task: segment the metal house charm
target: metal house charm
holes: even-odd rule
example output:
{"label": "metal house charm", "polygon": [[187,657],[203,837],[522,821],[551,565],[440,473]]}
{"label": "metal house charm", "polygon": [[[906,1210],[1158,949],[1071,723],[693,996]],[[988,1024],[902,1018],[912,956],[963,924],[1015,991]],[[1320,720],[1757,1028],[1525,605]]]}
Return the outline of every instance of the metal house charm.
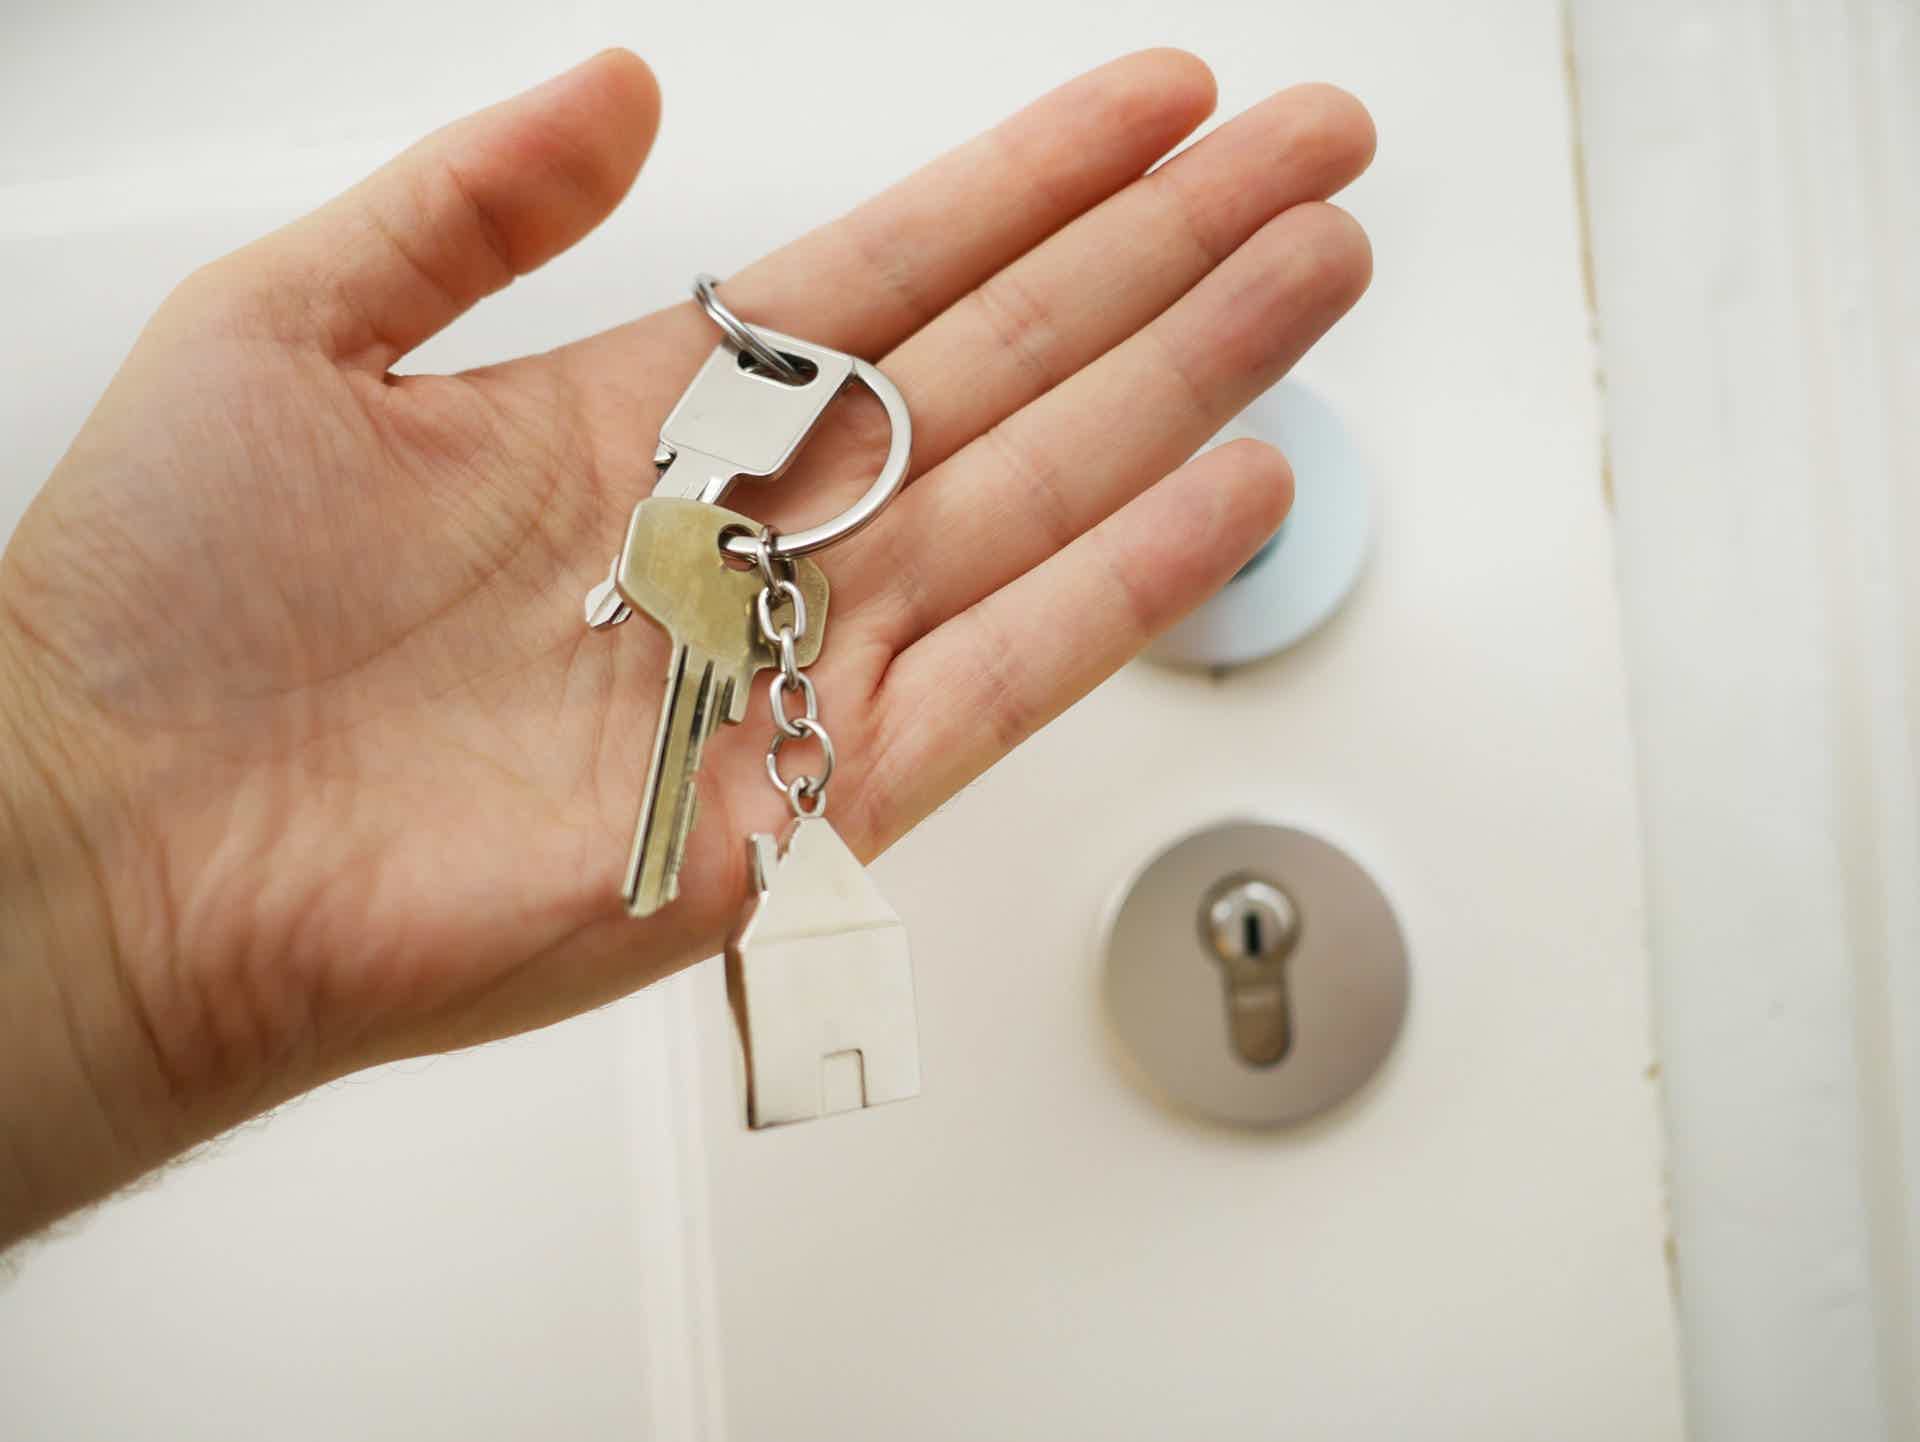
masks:
{"label": "metal house charm", "polygon": [[726,952],[728,992],[745,1059],[748,1126],[758,1129],[912,1097],[919,1092],[920,1074],[911,962],[905,925],[880,894],[864,868],[825,818],[805,815],[790,822],[780,838],[756,833],[749,844],[755,890]]}

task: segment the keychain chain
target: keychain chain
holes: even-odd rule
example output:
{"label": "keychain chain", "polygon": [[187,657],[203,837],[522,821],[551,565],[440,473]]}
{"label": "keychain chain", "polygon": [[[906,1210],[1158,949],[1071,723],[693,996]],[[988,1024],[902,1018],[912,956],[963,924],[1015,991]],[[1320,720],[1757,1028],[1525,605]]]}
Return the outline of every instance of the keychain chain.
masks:
{"label": "keychain chain", "polygon": [[[749,542],[763,584],[755,600],[756,620],[763,638],[778,654],[779,666],[769,684],[769,705],[776,728],[765,756],[766,771],[774,787],[784,795],[795,818],[819,817],[825,812],[827,790],[836,766],[836,752],[830,735],[820,720],[816,687],[797,661],[797,646],[807,633],[808,616],[803,595],[795,583],[793,561],[774,555],[775,532],[764,526]],[[825,760],[820,775],[802,774],[788,781],[780,772],[780,754],[787,741],[809,738],[818,742]],[[797,689],[804,703],[803,715],[788,716],[788,695]],[[781,607],[791,607],[792,616],[775,625],[774,612]]]}

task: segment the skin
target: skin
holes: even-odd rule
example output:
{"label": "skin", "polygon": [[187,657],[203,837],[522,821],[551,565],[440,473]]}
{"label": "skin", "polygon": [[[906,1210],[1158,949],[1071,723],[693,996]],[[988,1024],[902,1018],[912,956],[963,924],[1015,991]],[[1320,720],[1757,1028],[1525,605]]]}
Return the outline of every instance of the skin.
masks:
{"label": "skin", "polygon": [[[622,995],[718,949],[746,893],[743,838],[785,816],[761,769],[767,702],[709,745],[680,901],[645,922],[627,919],[617,896],[659,694],[664,642],[644,620],[589,635],[578,612],[650,479],[659,423],[717,337],[689,303],[550,352],[459,375],[393,375],[395,363],[473,304],[573,245],[625,195],[653,140],[661,102],[650,71],[614,50],[429,138],[325,208],[191,276],[166,299],[6,549],[0,584],[0,1242],[24,1235],[263,1109],[354,1068],[525,1031]],[[1374,132],[1356,100],[1323,85],[1284,90],[1159,164],[1213,109],[1212,76],[1193,56],[1155,50],[1082,76],[839,220],[727,279],[724,297],[749,319],[877,360],[906,396],[915,424],[912,482],[872,529],[821,557],[835,587],[827,649],[813,672],[842,761],[830,814],[857,853],[874,856],[1225,582],[1284,517],[1292,480],[1278,453],[1248,441],[1187,458],[1359,299],[1371,272],[1363,231],[1327,200],[1367,165]],[[877,406],[841,400],[781,485],[732,498],[778,525],[818,520],[864,488],[885,445]]]}

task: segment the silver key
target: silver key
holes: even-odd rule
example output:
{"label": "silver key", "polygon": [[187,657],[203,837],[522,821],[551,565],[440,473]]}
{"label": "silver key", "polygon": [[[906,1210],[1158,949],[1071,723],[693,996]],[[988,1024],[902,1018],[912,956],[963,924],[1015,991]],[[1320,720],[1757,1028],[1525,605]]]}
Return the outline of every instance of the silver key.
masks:
{"label": "silver key", "polygon": [[758,1129],[916,1096],[921,1084],[912,970],[905,926],[826,819],[803,815],[790,822],[780,838],[755,834],[749,845],[756,892],[726,948],[728,992],[746,1063],[748,1126]]}
{"label": "silver key", "polygon": [[[735,570],[725,563],[720,547],[723,534],[733,528],[757,529],[750,519],[700,500],[653,496],[636,505],[615,574],[618,591],[627,603],[659,624],[671,640],[665,693],[622,892],[632,916],[648,916],[674,899],[685,845],[694,821],[697,772],[705,743],[719,723],[738,724],[745,716],[753,676],[779,662],[755,620],[755,601],[763,584],[756,570]],[[797,648],[802,666],[818,657],[829,596],[824,574],[810,561],[798,560],[793,575],[808,610],[808,632]]]}
{"label": "silver key", "polygon": [[[720,503],[737,479],[768,480],[783,473],[832,400],[854,375],[855,360],[851,355],[763,329],[758,333],[779,351],[797,359],[810,376],[796,386],[762,374],[745,363],[742,351],[728,339],[717,345],[663,423],[654,463],[661,469],[652,495]],[[621,623],[629,614],[611,575],[588,593],[585,604],[587,625],[597,630]]]}
{"label": "silver key", "polygon": [[777,350],[802,362],[813,374],[804,384],[792,385],[749,368],[741,351],[728,339],[717,345],[662,425],[656,463],[663,468],[653,494],[719,503],[737,479],[768,480],[783,473],[829,404],[853,376],[855,357],[761,328],[759,335]]}

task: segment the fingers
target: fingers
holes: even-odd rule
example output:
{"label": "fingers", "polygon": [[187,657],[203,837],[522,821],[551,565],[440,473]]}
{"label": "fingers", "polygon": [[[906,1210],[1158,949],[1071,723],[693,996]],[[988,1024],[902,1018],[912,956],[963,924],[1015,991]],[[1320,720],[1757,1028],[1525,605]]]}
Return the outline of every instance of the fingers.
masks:
{"label": "fingers", "polygon": [[839,220],[807,235],[731,278],[727,294],[736,307],[774,327],[861,354],[879,354],[930,320],[961,294],[1082,212],[1140,175],[1205,119],[1217,99],[1214,79],[1203,61],[1179,50],[1156,49],[1125,56],[1067,83]]}
{"label": "fingers", "polygon": [[289,333],[301,331],[337,358],[382,371],[478,301],[573,245],[606,217],[628,190],[652,142],[659,116],[658,86],[644,63],[627,51],[610,50],[535,88],[433,134],[327,206],[223,262],[253,298],[279,302]]}
{"label": "fingers", "polygon": [[1341,210],[1318,203],[1294,207],[1269,223],[1181,300],[1132,337],[981,436],[899,498],[872,531],[851,544],[837,582],[850,607],[870,601],[877,650],[901,649],[1014,579],[1103,519],[1179,462],[1284,373],[1359,298],[1371,274],[1370,250],[1359,226]]}
{"label": "fingers", "polygon": [[873,704],[878,708],[874,734],[886,738],[885,748],[868,760],[852,810],[858,847],[877,852],[1125,663],[1147,642],[1221,586],[1249,559],[1284,517],[1292,492],[1290,472],[1278,452],[1257,442],[1239,441],[1197,457],[1041,564],[956,616],[895,659]]}
{"label": "fingers", "polygon": [[915,462],[920,469],[936,465],[974,437],[1112,347],[1169,306],[1277,214],[1304,201],[1327,198],[1358,177],[1373,155],[1374,133],[1370,118],[1356,99],[1329,85],[1303,85],[1271,97],[1106,201],[983,283],[885,359],[884,368],[916,405]]}
{"label": "fingers", "polygon": [[[1070,220],[1143,173],[1211,113],[1216,91],[1203,62],[1178,50],[1151,50],[1120,58],[1064,85],[854,210],[725,280],[721,295],[743,318],[867,357],[883,354],[974,286]],[[661,334],[651,323],[619,328],[581,343],[582,373],[627,377],[637,348],[657,358]],[[690,304],[670,314],[695,358],[711,347],[715,332]]]}

